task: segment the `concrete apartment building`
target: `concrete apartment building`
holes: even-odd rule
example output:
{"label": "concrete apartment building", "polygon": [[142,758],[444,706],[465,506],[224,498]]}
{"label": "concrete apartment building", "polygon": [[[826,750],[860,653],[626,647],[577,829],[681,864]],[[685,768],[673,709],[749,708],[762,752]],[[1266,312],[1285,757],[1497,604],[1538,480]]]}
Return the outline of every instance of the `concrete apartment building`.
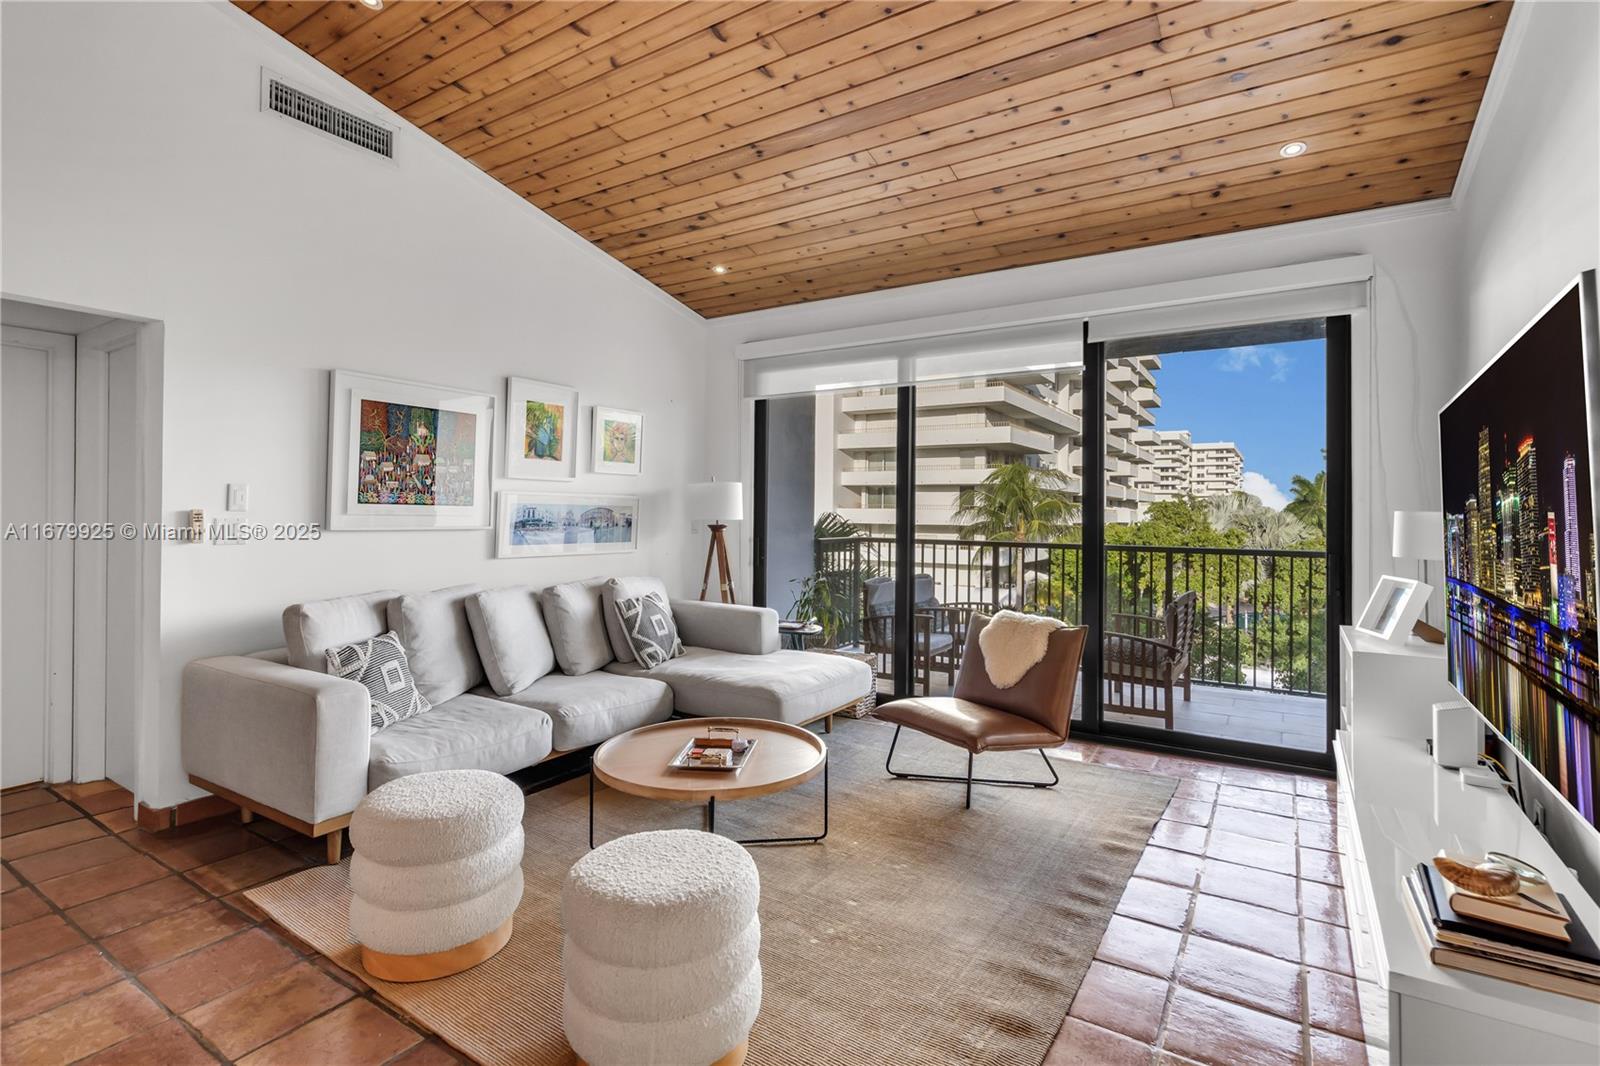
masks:
{"label": "concrete apartment building", "polygon": [[1193,442],[1189,430],[1151,430],[1140,435],[1140,443],[1153,459],[1142,471],[1138,485],[1144,498],[1151,501],[1181,498],[1185,496],[1206,497],[1226,495],[1242,488],[1243,460],[1237,446],[1231,442]]}
{"label": "concrete apartment building", "polygon": [[[916,461],[918,534],[932,539],[957,536],[955,515],[967,495],[1000,464],[1019,461],[1038,466],[1054,466],[1066,472],[1071,492],[1081,496],[1083,456],[1081,373],[1061,370],[919,387]],[[876,535],[891,536],[894,523],[895,396],[893,389],[870,389],[816,398],[816,442],[834,448],[830,456],[817,455],[814,499],[819,513],[832,509]],[[1151,431],[1159,401],[1154,377],[1161,359],[1154,355],[1120,360],[1107,369],[1107,521],[1135,522],[1151,498],[1139,485],[1154,457],[1140,440]]]}

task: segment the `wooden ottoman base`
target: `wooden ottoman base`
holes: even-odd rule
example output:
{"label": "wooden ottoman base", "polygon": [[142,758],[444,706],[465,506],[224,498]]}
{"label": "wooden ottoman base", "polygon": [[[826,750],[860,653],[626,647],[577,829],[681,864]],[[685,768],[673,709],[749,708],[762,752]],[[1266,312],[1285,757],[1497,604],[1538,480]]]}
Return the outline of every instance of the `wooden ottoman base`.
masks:
{"label": "wooden ottoman base", "polygon": [[[748,1038],[722,1057],[709,1066],[741,1066],[745,1062],[748,1050]],[[587,1062],[580,1057],[576,1057],[577,1066],[588,1066]]]}
{"label": "wooden ottoman base", "polygon": [[487,934],[460,946],[442,951],[415,955],[404,955],[381,952],[362,946],[361,951],[362,964],[368,974],[378,979],[393,982],[419,982],[445,977],[467,970],[493,956],[505,946],[511,935],[513,919],[509,917],[503,924]]}

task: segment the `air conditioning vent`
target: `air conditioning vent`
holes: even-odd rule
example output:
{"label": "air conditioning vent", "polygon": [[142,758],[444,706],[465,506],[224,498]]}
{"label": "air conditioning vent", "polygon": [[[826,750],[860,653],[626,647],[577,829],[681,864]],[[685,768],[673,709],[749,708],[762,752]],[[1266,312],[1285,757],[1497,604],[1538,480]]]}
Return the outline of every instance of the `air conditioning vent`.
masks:
{"label": "air conditioning vent", "polygon": [[346,143],[390,160],[394,158],[394,129],[370,120],[315,97],[263,70],[263,109],[287,117]]}

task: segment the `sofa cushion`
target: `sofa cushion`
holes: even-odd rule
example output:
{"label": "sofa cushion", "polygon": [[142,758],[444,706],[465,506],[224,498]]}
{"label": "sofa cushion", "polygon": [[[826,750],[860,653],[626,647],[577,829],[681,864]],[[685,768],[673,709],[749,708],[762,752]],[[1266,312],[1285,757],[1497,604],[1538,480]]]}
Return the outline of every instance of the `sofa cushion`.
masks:
{"label": "sofa cushion", "polygon": [[602,614],[609,642],[616,661],[625,663],[636,661],[634,653],[616,609],[616,602],[655,593],[665,605],[671,601],[663,581],[652,577],[636,576],[609,579],[601,588]]}
{"label": "sofa cushion", "polygon": [[625,634],[634,654],[634,660],[646,668],[653,668],[683,653],[683,648],[670,606],[662,597],[653,592],[642,596],[620,598],[615,603],[616,613],[623,623]]}
{"label": "sofa cushion", "polygon": [[646,676],[666,682],[672,689],[674,711],[686,715],[751,717],[797,724],[810,721],[867,695],[873,688],[872,670],[867,664],[845,657],[798,651],[780,651],[762,655],[745,655],[689,646],[683,655],[646,672],[638,663],[609,665],[606,671],[627,676]]}
{"label": "sofa cushion", "polygon": [[535,590],[525,585],[481,591],[467,598],[465,607],[472,634],[490,686],[496,694],[504,696],[524,688],[550,672],[555,666],[554,654]]}
{"label": "sofa cushion", "polygon": [[332,598],[291,605],[283,610],[282,621],[289,663],[295,667],[321,672],[326,672],[326,653],[329,649],[378,636],[391,628],[387,618],[386,604],[400,594],[392,589]]}
{"label": "sofa cushion", "polygon": [[595,671],[612,661],[614,656],[602,614],[600,591],[605,579],[593,579],[547,587],[540,595],[540,602],[557,663],[566,674],[577,676]]}
{"label": "sofa cushion", "polygon": [[465,610],[466,600],[482,589],[476,585],[460,585],[428,592],[399,595],[390,601],[388,607],[389,628],[394,630],[406,652],[418,689],[431,704],[437,706],[483,683],[485,676]]}
{"label": "sofa cushion", "polygon": [[388,632],[377,637],[328,650],[326,657],[327,673],[356,681],[368,690],[370,707],[369,729],[374,733],[401,720],[426,712],[431,706],[417,689],[403,649],[394,633]]}
{"label": "sofa cushion", "polygon": [[506,697],[506,701],[545,712],[552,720],[551,744],[555,751],[570,751],[594,745],[620,733],[669,718],[673,709],[672,692],[666,684],[649,676],[622,676],[605,672],[593,672],[579,677],[551,673],[518,692]]}
{"label": "sofa cushion", "polygon": [[505,774],[539,762],[551,752],[551,719],[545,712],[474,694],[464,694],[433,707],[429,712],[400,722],[372,736],[367,777],[369,791],[397,778],[425,771],[453,769],[482,769]]}

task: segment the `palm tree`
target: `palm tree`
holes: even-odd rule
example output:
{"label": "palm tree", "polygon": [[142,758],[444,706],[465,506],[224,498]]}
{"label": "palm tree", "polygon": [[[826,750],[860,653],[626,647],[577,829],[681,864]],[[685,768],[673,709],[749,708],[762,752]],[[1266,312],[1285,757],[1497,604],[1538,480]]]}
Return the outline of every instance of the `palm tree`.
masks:
{"label": "palm tree", "polygon": [[1284,508],[1285,512],[1297,518],[1320,533],[1325,535],[1326,517],[1326,471],[1320,471],[1311,479],[1295,474],[1291,481],[1292,500]]}
{"label": "palm tree", "polygon": [[[997,467],[961,501],[954,515],[961,539],[1019,543],[1069,540],[1078,514],[1078,506],[1072,495],[1068,478],[1060,469],[1028,466],[1020,462],[1009,462]],[[1022,552],[1013,552],[1011,576],[1017,604],[1023,603],[1025,582],[1024,559]]]}

